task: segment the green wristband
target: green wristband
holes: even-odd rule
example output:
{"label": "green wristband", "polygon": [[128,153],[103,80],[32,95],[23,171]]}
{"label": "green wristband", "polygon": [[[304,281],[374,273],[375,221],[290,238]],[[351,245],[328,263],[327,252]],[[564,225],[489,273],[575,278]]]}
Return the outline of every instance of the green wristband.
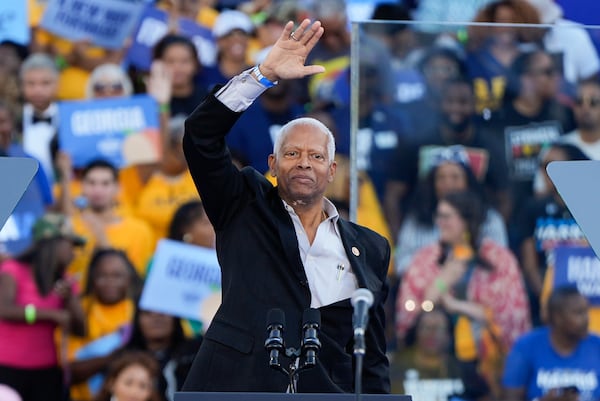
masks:
{"label": "green wristband", "polygon": [[36,321],[37,314],[36,307],[32,304],[27,304],[24,309],[24,315],[26,323],[30,325],[34,324]]}
{"label": "green wristband", "polygon": [[162,113],[170,114],[170,105],[169,103],[159,104],[159,112]]}
{"label": "green wristband", "polygon": [[448,288],[446,284],[442,279],[438,277],[438,278],[435,279],[434,284],[436,288],[441,292],[439,293],[444,293],[446,292]]}

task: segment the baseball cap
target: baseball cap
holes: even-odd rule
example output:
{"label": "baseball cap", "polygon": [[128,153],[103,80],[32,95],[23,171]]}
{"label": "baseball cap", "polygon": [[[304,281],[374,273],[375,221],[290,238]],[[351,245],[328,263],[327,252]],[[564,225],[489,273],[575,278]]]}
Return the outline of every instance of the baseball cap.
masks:
{"label": "baseball cap", "polygon": [[78,235],[73,231],[69,221],[65,215],[57,213],[46,213],[35,222],[32,229],[32,234],[35,241],[46,239],[63,237],[72,241],[74,245],[79,246],[85,245],[86,241],[84,237]]}
{"label": "baseball cap", "polygon": [[218,16],[213,27],[213,34],[217,39],[227,35],[235,30],[240,30],[249,35],[253,30],[253,24],[249,16],[240,11],[234,10],[224,10]]}

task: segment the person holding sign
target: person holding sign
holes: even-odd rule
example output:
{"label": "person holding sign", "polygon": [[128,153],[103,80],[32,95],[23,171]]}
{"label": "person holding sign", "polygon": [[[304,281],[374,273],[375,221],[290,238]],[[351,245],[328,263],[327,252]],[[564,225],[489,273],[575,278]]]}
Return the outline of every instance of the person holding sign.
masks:
{"label": "person holding sign", "polygon": [[[352,307],[349,298],[358,287],[367,287],[374,295],[374,302],[369,312],[369,325],[365,333],[366,351],[363,371],[362,390],[366,393],[386,393],[390,391],[389,372],[384,331],[384,304],[388,291],[386,277],[391,247],[383,237],[368,229],[342,219],[335,207],[324,195],[336,172],[334,139],[328,128],[317,120],[310,118],[294,119],[282,128],[268,161],[271,175],[277,177],[279,183],[275,188],[262,174],[249,167],[240,170],[234,165],[224,138],[243,112],[261,93],[281,79],[296,79],[323,72],[323,66],[305,65],[306,58],[323,34],[321,23],[306,19],[294,30],[292,21],[287,23],[280,37],[261,64],[242,73],[211,93],[187,119],[183,147],[189,167],[207,214],[217,233],[216,246],[222,273],[222,303],[207,331],[184,386],[183,391],[249,391],[286,392],[289,379],[270,367],[263,345],[266,337],[265,322],[269,309],[280,308],[285,312],[285,342],[290,347],[299,347],[303,312],[310,307],[319,308],[322,322],[319,337],[322,345],[316,366],[303,372],[298,383],[298,392],[349,392],[354,391]],[[286,368],[291,360],[282,352],[279,359]]]}

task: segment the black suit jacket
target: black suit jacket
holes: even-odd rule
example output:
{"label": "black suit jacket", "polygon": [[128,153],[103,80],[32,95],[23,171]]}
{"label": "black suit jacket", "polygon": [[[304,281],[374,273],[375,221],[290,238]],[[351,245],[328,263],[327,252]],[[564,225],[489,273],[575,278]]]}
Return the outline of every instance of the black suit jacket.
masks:
{"label": "black suit jacket", "polygon": [[[286,320],[284,336],[287,347],[299,347],[302,336],[301,329],[303,311],[310,307],[311,295],[299,251],[297,239],[291,218],[285,209],[276,189],[265,177],[252,168],[237,169],[233,164],[224,137],[241,114],[232,111],[210,94],[186,121],[183,146],[192,176],[217,235],[217,253],[222,273],[222,303],[205,335],[204,339],[184,386],[183,391],[241,391],[286,392],[288,377],[268,367],[268,355],[264,348],[267,312],[272,308],[284,309]],[[385,354],[384,319],[383,305],[387,294],[386,273],[390,256],[390,247],[385,239],[371,230],[341,219],[338,223],[343,243],[360,287],[372,290],[375,298],[366,335],[367,352],[364,360],[363,393],[388,393],[389,389],[388,361]],[[352,308],[347,299],[321,308],[322,324],[320,334],[322,345],[317,366],[300,374],[298,392],[354,392]],[[282,357],[282,366],[287,367],[290,361]]]}

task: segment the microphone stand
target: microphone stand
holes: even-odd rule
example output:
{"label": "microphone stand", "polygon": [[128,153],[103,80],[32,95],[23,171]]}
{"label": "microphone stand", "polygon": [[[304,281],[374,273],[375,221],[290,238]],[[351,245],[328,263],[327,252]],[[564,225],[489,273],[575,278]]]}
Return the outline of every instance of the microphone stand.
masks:
{"label": "microphone stand", "polygon": [[361,401],[362,397],[362,378],[363,362],[366,349],[364,334],[364,329],[360,328],[356,328],[354,333],[355,339],[354,351],[355,359],[355,401]]}

